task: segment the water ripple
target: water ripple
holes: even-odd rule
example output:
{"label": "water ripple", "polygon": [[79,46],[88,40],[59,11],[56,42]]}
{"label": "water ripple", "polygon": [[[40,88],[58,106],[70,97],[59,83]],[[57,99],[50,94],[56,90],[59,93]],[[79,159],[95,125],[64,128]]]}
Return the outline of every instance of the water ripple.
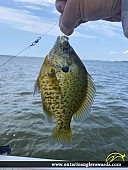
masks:
{"label": "water ripple", "polygon": [[[46,121],[43,113],[40,95],[33,96],[33,87],[41,66],[42,60],[41,58],[25,58],[16,58],[11,64],[2,68],[0,78],[0,116],[1,120],[0,125],[1,129],[0,134],[1,139],[0,141],[0,145],[10,145],[12,149],[11,155],[26,156],[44,158],[48,158],[66,160],[104,160],[109,153],[115,150],[121,153],[128,155],[128,92],[127,88],[128,82],[128,75],[127,73],[128,63],[123,62],[111,62],[89,61],[85,62],[87,69],[94,79],[97,91],[93,106],[89,117],[82,123],[77,123],[72,120],[71,127],[72,127],[73,143],[72,147],[68,148],[61,146],[54,147],[49,145],[48,142],[55,126],[55,122],[49,125]],[[7,58],[3,56],[0,60],[1,64]]]}

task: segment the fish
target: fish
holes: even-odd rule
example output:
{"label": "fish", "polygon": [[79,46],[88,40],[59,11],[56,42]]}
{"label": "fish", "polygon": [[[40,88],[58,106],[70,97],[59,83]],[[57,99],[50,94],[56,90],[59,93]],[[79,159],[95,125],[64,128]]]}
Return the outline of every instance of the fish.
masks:
{"label": "fish", "polygon": [[34,86],[34,94],[39,91],[41,96],[42,104],[44,113],[46,118],[48,122],[52,122],[56,117],[56,125],[52,133],[50,140],[50,145],[61,144],[67,146],[72,145],[72,139],[71,122],[72,118],[77,122],[81,122],[85,120],[88,116],[91,110],[92,105],[95,95],[96,90],[95,85],[92,78],[86,69],[83,63],[72,47],[69,42],[69,37],[65,36],[58,36],[55,43],[49,53],[45,58],[39,73],[39,75]]}

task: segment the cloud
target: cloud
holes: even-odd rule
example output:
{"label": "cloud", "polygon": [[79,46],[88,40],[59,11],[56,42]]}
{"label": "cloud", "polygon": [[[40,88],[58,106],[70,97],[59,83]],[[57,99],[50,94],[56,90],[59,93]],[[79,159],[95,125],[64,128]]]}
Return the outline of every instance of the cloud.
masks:
{"label": "cloud", "polygon": [[18,2],[26,4],[37,5],[45,6],[54,5],[55,1],[56,0],[13,0],[13,1],[18,3]]}
{"label": "cloud", "polygon": [[[31,11],[32,10],[41,10],[39,11],[43,10],[43,12],[48,13],[58,14],[57,10],[55,8],[55,0],[10,0],[14,3],[17,4],[17,8],[20,7],[25,8]],[[50,7],[50,11],[49,9]]]}
{"label": "cloud", "polygon": [[116,51],[111,51],[110,54],[118,54],[120,52]]}
{"label": "cloud", "polygon": [[[0,16],[0,21],[1,23],[5,23],[12,26],[13,28],[26,31],[32,32],[34,33],[38,33],[42,34],[49,30],[56,22],[56,21],[51,20],[53,19],[48,20],[48,18],[41,17],[41,18],[37,16],[32,15],[30,11],[23,10],[19,10],[11,8],[5,7],[0,6],[1,15]],[[53,35],[57,35],[59,33],[59,29],[56,25],[49,33],[49,34]]]}
{"label": "cloud", "polygon": [[110,54],[128,54],[128,50],[126,50],[122,52],[116,51],[111,51]]}
{"label": "cloud", "polygon": [[79,32],[75,31],[73,34],[74,37],[84,38],[91,39],[95,39],[97,37],[92,35],[83,34]]}
{"label": "cloud", "polygon": [[[13,4],[14,3],[17,4],[17,8],[20,7],[25,8],[29,10],[41,10],[39,11],[43,10],[43,12],[49,13],[58,14],[57,10],[55,8],[55,0],[11,0]],[[50,11],[49,9],[50,7]]]}
{"label": "cloud", "polygon": [[[86,24],[82,24],[80,27],[79,32],[82,32],[83,37],[84,31],[86,35],[87,34],[90,34],[90,32],[90,31],[92,32],[91,34],[94,34],[96,35],[97,33],[111,37],[120,37],[123,31],[122,32],[122,27],[121,22],[110,22],[102,20],[98,20],[100,21],[87,22]],[[45,6],[48,8],[48,12],[45,13],[51,13],[55,15],[57,14],[58,16],[58,13],[55,8],[55,0],[11,0],[14,2],[21,4],[26,8],[28,8],[28,10],[34,9],[37,10],[42,10],[44,5]],[[91,37],[89,38],[96,37],[92,35],[88,35],[88,38]],[[81,28],[84,27],[84,30]],[[49,9],[50,8],[52,9]]]}
{"label": "cloud", "polygon": [[[0,16],[0,22],[6,24],[7,24],[15,29],[22,30],[22,31],[26,31],[34,33],[37,33],[42,35],[46,33],[47,31],[47,34],[56,36],[60,34],[60,35],[62,34],[59,29],[59,27],[56,19],[53,20],[52,17],[47,18],[45,17],[41,17],[33,15],[30,11],[24,10],[20,10],[6,7],[0,6],[1,15]],[[79,32],[80,31],[75,31],[73,35],[74,37],[78,37],[85,38],[93,39],[96,37],[94,36],[85,35]],[[52,26],[56,25],[55,26],[55,27]],[[49,30],[51,31],[48,31]]]}
{"label": "cloud", "polygon": [[128,50],[124,51],[123,50],[123,54],[127,54],[128,52]]}
{"label": "cloud", "polygon": [[29,5],[25,5],[25,8],[27,8],[31,10],[42,10],[42,8],[38,6]]}
{"label": "cloud", "polygon": [[100,20],[98,21],[93,21],[93,22],[91,21],[83,25],[84,27],[84,29],[91,31],[95,33],[96,32],[100,34],[102,34],[112,37],[116,36],[120,36],[120,35],[123,31],[122,32],[122,27],[120,22],[116,23],[118,22],[111,22]]}

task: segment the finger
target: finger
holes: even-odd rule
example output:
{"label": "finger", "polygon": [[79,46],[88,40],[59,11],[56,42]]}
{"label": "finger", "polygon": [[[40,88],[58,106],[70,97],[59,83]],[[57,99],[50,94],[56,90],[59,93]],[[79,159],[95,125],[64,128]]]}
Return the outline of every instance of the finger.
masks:
{"label": "finger", "polygon": [[[80,20],[73,29],[69,29],[64,26],[60,26],[61,24],[59,24],[60,28],[63,33],[68,36],[72,34],[74,32],[74,28],[77,28],[81,23],[85,23],[85,21]],[[59,22],[61,23],[61,21]],[[60,18],[61,18],[61,17],[60,16]]]}
{"label": "finger", "polygon": [[58,12],[63,13],[67,0],[56,0],[55,5]]}
{"label": "finger", "polygon": [[61,20],[62,18],[62,14],[60,15],[59,24],[60,30],[66,35],[68,36],[72,34],[74,31],[74,29],[70,29],[72,30],[65,28],[65,26],[62,26]]}
{"label": "finger", "polygon": [[68,36],[72,34],[74,31],[74,29],[68,29],[68,28],[64,26],[60,26],[60,30],[66,35]]}
{"label": "finger", "polygon": [[71,35],[73,33],[74,29],[78,24],[79,26],[80,19],[81,21],[80,17],[79,2],[80,0],[75,1],[75,2],[74,4],[74,0],[67,0],[67,2],[64,9],[63,14],[60,19],[60,28],[63,33],[67,35]]}

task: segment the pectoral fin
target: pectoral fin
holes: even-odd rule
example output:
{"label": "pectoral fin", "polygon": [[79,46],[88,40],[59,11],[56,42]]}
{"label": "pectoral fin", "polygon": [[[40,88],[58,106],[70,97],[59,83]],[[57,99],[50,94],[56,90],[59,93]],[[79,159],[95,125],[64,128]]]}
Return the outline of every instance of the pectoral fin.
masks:
{"label": "pectoral fin", "polygon": [[39,77],[38,77],[34,85],[34,87],[33,96],[38,93],[40,92],[40,88]]}

